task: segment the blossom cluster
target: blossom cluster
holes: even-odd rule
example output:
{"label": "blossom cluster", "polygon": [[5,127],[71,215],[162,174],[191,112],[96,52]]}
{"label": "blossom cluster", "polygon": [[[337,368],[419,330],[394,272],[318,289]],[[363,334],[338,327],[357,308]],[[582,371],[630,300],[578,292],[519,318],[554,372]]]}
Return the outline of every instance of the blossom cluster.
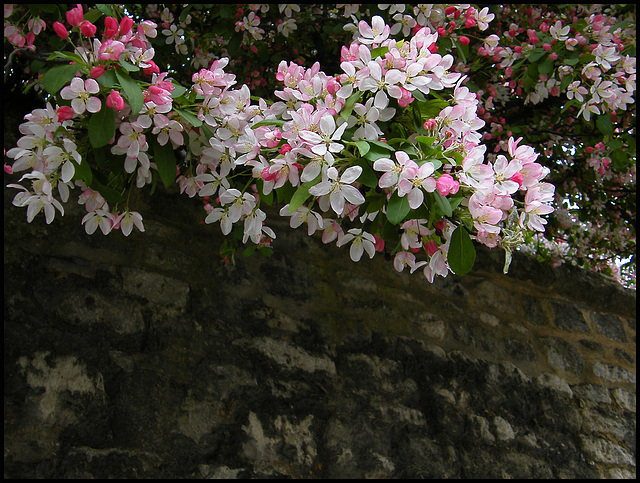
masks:
{"label": "blossom cluster", "polygon": [[[513,90],[524,87],[523,82],[514,80],[514,71],[518,71],[523,59],[542,58],[545,68],[530,78],[533,84],[526,96],[525,103],[541,103],[550,96],[565,95],[568,100],[575,100],[580,112],[576,114],[589,121],[593,115],[624,110],[634,102],[636,72],[634,56],[619,54],[625,47],[624,39],[630,35],[625,27],[613,25],[613,17],[605,17],[600,14],[591,14],[585,18],[586,26],[577,30],[577,18],[542,19],[538,28],[527,28],[513,22],[502,38],[496,34],[489,35],[479,49],[479,54],[493,60],[503,70],[506,79],[512,79],[509,85]],[[496,97],[495,93],[489,97]]]}
{"label": "blossom cluster", "polygon": [[[10,171],[17,172],[32,169],[19,180],[33,179],[30,189],[14,184],[8,185],[23,190],[14,198],[13,205],[29,207],[27,218],[29,222],[40,212],[44,211],[47,223],[51,223],[55,215],[54,207],[63,215],[63,207],[53,194],[53,188],[57,188],[61,201],[67,202],[70,188],[80,187],[79,203],[85,205],[88,214],[82,220],[87,233],[91,234],[99,227],[104,234],[118,228],[128,236],[134,226],[144,232],[141,215],[126,208],[122,212],[113,211],[98,190],[90,188],[82,179],[75,175],[77,169],[90,169],[80,153],[87,151],[88,146],[79,147],[83,137],[78,135],[77,124],[86,119],[87,113],[96,114],[103,108],[103,102],[116,112],[121,135],[110,151],[115,154],[126,154],[124,168],[127,173],[133,172],[138,164],[137,183],[138,188],[151,181],[151,164],[146,152],[148,148],[142,129],[151,127],[151,118],[146,114],[160,105],[159,112],[169,112],[171,108],[171,92],[173,85],[164,79],[165,74],[157,75],[159,69],[152,60],[154,52],[147,39],[156,36],[155,23],[147,21],[140,23],[135,30],[133,20],[126,16],[119,22],[113,17],[105,17],[105,28],[101,39],[94,37],[98,27],[83,18],[83,7],[79,4],[66,13],[67,26],[55,21],[53,27],[57,35],[64,40],[69,39],[70,31],[88,39],[74,49],[73,59],[77,65],[76,74],[60,92],[60,98],[71,103],[54,107],[48,102],[46,109],[37,109],[25,116],[26,122],[19,127],[23,136],[16,147],[6,152],[7,156],[15,160]],[[105,89],[105,73],[122,59],[135,69],[141,69],[153,78],[145,93],[145,111],[134,119],[126,120],[131,109],[118,90]],[[158,118],[154,128],[159,132],[163,129],[162,119]],[[100,93],[107,99],[101,100]]]}
{"label": "blossom cluster", "polygon": [[[87,232],[120,230],[127,236],[134,225],[143,232],[142,215],[130,209],[123,190],[115,196],[90,177],[100,159],[92,156],[92,147],[113,156],[122,166],[115,172],[126,191],[158,181],[177,181],[182,192],[205,200],[205,223],[219,223],[222,234],[238,233],[243,242],[265,247],[276,235],[266,224],[265,206],[277,200],[293,228],[305,225],[309,235],[320,231],[323,241],[349,247],[353,261],[385,251],[393,256],[395,270],[421,270],[428,280],[462,270],[449,254],[452,242],[459,249],[462,231],[488,246],[511,250],[523,243],[525,233],[545,231],[546,215],[553,211],[554,185],[543,181],[550,171],[537,162],[537,152],[511,136],[503,153],[487,161],[478,96],[464,85],[468,78],[456,70],[452,54],[438,54],[438,38],[453,33],[433,20],[448,15],[469,27],[485,30],[491,15],[471,8],[416,13],[416,24],[400,15],[391,26],[378,16],[357,22],[353,41],[340,50],[340,75],[326,75],[317,63],[308,68],[292,61],[282,61],[274,75],[283,87],[273,93],[276,101],[253,97],[247,84],[237,87],[235,76],[227,71],[230,58],[212,60],[192,75],[190,88],[182,88],[155,64],[151,40],[161,32],[180,53],[183,35],[167,14],[161,24],[106,17],[100,37],[94,24],[81,22],[82,7],[76,6],[66,20],[80,42],[70,58],[79,68],[55,97],[60,105],[47,104],[46,114],[34,111],[20,129],[24,136],[8,154],[14,160],[13,171],[33,170],[22,178],[35,180],[30,189],[21,186],[13,204],[28,207],[28,222],[43,210],[48,224],[57,210],[64,213],[55,193],[66,203],[70,189],[80,188],[79,201],[88,209],[83,221]],[[236,22],[236,28],[255,38],[260,35],[258,9]],[[101,116],[113,120],[113,136],[103,141],[90,123]],[[179,148],[187,153],[178,177],[166,157]],[[52,27],[60,38],[69,39],[69,29],[63,24]],[[78,134],[88,130],[92,145]],[[401,33],[408,38],[397,40],[391,36]]]}

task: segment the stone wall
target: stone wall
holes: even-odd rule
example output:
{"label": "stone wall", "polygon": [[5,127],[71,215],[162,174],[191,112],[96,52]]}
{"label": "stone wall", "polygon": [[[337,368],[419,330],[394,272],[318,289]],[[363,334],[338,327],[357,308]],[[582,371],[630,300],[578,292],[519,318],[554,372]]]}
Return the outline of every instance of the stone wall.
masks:
{"label": "stone wall", "polygon": [[86,236],[79,224],[81,207],[67,206],[68,215],[47,226],[41,217],[28,226],[24,210],[11,207],[12,190],[5,189],[4,308],[5,477],[106,478],[327,477],[576,478],[635,477],[636,294],[600,276],[567,267],[555,269],[516,255],[509,276],[502,275],[502,253],[480,250],[476,267],[468,276],[440,278],[431,286],[419,274],[397,273],[380,255],[354,264],[345,249],[330,248],[283,223],[271,224],[278,234],[272,257],[237,257],[236,266],[222,264],[216,254],[221,238],[218,227],[198,224],[202,212],[196,202],[167,193],[146,201],[145,233]]}

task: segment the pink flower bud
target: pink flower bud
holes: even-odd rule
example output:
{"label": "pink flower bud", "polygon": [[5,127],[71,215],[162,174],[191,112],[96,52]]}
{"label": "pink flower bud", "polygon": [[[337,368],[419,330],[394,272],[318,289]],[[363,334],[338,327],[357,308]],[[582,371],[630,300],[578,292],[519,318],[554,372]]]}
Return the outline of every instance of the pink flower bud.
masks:
{"label": "pink flower bud", "polygon": [[151,75],[155,73],[159,73],[160,71],[159,67],[152,60],[147,62],[149,66],[141,70],[147,75]]}
{"label": "pink flower bud", "polygon": [[63,121],[72,119],[74,115],[74,112],[72,108],[68,106],[60,106],[56,111],[58,122],[63,122]]}
{"label": "pink flower bud", "polygon": [[62,23],[61,23],[57,21],[53,23],[53,28],[56,33],[60,38],[64,40],[68,38],[69,34],[67,30]]}
{"label": "pink flower bud", "polygon": [[382,252],[384,251],[385,243],[384,239],[375,234],[374,233],[375,244],[374,242],[375,251],[378,252]]}
{"label": "pink flower bud", "polygon": [[460,36],[459,39],[460,43],[463,45],[468,45],[470,43],[470,39],[468,37],[464,36]]}
{"label": "pink flower bud", "polygon": [[521,187],[524,180],[524,176],[519,172],[516,172],[510,179],[510,180],[515,182],[518,183],[519,187],[520,185]]}
{"label": "pink flower bud", "polygon": [[329,78],[328,81],[327,86],[327,90],[331,95],[335,95],[341,87],[341,85],[337,79],[333,78]]}
{"label": "pink flower bud", "polygon": [[88,37],[92,37],[95,35],[97,28],[95,25],[88,21],[83,21],[80,26],[80,29],[83,36]]}
{"label": "pink flower bud", "polygon": [[81,4],[76,4],[76,7],[66,12],[66,18],[68,23],[73,27],[79,26],[83,20],[83,10]]}
{"label": "pink flower bud", "polygon": [[99,66],[94,66],[90,71],[90,77],[94,79],[96,79],[103,75],[105,72],[105,67],[102,65],[97,65]]}
{"label": "pink flower bud", "polygon": [[126,17],[123,17],[120,23],[120,34],[122,35],[126,35],[129,33],[134,22],[131,18],[124,16]]}
{"label": "pink flower bud", "polygon": [[458,192],[459,188],[459,184],[450,174],[444,174],[440,176],[436,182],[436,186],[438,191],[441,196],[446,196],[449,194],[454,194]]}
{"label": "pink flower bud", "polygon": [[271,181],[275,179],[277,175],[277,173],[271,173],[268,166],[261,171],[261,178],[266,181]]}
{"label": "pink flower bud", "polygon": [[117,35],[119,27],[118,23],[116,19],[112,17],[106,17],[104,21],[105,27],[104,37],[107,39],[112,39]]}
{"label": "pink flower bud", "polygon": [[4,166],[4,172],[8,174],[13,174],[13,171],[11,166],[6,164]]}
{"label": "pink flower bud", "polygon": [[402,98],[398,99],[398,104],[402,107],[406,107],[415,100],[412,95],[411,92],[406,89],[401,87],[401,97]]}
{"label": "pink flower bud", "polygon": [[429,240],[424,243],[424,246],[425,252],[431,256],[433,256],[438,250],[439,249],[437,243],[433,240]]}
{"label": "pink flower bud", "polygon": [[437,121],[434,119],[429,119],[423,124],[424,129],[428,130],[432,130],[436,128],[437,126]]}
{"label": "pink flower bud", "polygon": [[107,97],[106,102],[107,106],[111,108],[115,108],[116,110],[120,111],[124,109],[124,101],[119,92],[114,90]]}

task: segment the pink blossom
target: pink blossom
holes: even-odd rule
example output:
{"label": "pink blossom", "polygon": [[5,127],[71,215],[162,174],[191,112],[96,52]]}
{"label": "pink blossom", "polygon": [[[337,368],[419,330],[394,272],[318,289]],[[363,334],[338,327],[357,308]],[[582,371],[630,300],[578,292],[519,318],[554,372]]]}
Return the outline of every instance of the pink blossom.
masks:
{"label": "pink blossom", "polygon": [[102,60],[113,61],[117,61],[122,53],[125,49],[125,46],[122,42],[114,40],[107,40],[101,44],[99,51],[99,58]]}
{"label": "pink blossom", "polygon": [[128,158],[136,159],[141,149],[147,145],[145,135],[142,134],[143,128],[139,124],[135,123],[124,122],[120,124],[119,130],[123,134],[118,138],[117,146],[122,149],[127,149],[126,153]]}
{"label": "pink blossom", "polygon": [[145,102],[151,101],[158,105],[171,104],[172,100],[170,92],[156,85],[152,85],[144,92],[145,96]]}
{"label": "pink blossom", "polygon": [[105,204],[105,209],[99,209],[88,213],[83,217],[82,222],[85,226],[85,230],[87,234],[92,235],[99,226],[104,235],[106,235],[113,229],[115,222],[113,214],[108,211],[108,205]]}
{"label": "pink blossom", "polygon": [[78,204],[84,204],[87,211],[92,212],[97,210],[101,208],[106,203],[105,199],[101,196],[99,192],[86,187],[79,196],[78,200]]}
{"label": "pink blossom", "polygon": [[151,60],[147,62],[148,66],[144,68],[143,67],[143,72],[147,75],[149,75],[158,74],[160,71],[159,67],[156,65],[154,61]]}
{"label": "pink blossom", "polygon": [[373,165],[373,170],[385,172],[384,173],[379,180],[378,184],[381,189],[388,188],[395,186],[398,182],[400,176],[408,162],[411,161],[407,153],[403,151],[395,151],[395,156],[397,161],[395,164],[390,158],[380,158],[375,161]]}
{"label": "pink blossom", "polygon": [[448,274],[449,269],[446,260],[445,254],[442,250],[438,250],[431,258],[428,265],[426,265],[423,271],[423,274],[427,280],[432,284],[435,276],[435,275],[439,275],[445,278]]}
{"label": "pink blossom", "polygon": [[71,100],[71,106],[77,114],[82,114],[86,111],[93,113],[100,111],[101,105],[100,99],[90,95],[99,93],[100,89],[98,83],[93,79],[88,79],[85,81],[78,77],[74,77],[69,85],[63,88],[60,93],[61,97],[67,100]]}
{"label": "pink blossom", "polygon": [[416,263],[416,258],[414,254],[410,252],[404,251],[399,251],[394,258],[393,265],[395,269],[399,272],[403,271],[406,266],[413,272],[414,270],[427,263],[423,261]]}
{"label": "pink blossom", "polygon": [[371,259],[375,254],[375,238],[370,234],[358,228],[353,228],[338,238],[337,246],[340,247],[351,241],[352,241],[350,249],[350,258],[355,262],[359,261],[365,251]]}
{"label": "pink blossom", "polygon": [[382,17],[376,15],[372,18],[372,22],[371,26],[363,20],[360,21],[358,25],[360,36],[358,40],[363,44],[369,45],[374,44],[380,44],[389,37],[390,31],[390,27],[386,25]]}
{"label": "pink blossom", "polygon": [[11,44],[19,48],[21,48],[25,45],[26,39],[23,34],[16,30],[14,33],[7,35],[5,29],[5,35]]}
{"label": "pink blossom", "polygon": [[423,219],[411,219],[404,223],[401,227],[403,231],[401,238],[401,245],[404,250],[419,249],[422,245],[422,237],[433,234],[435,232],[423,225],[428,221]]}
{"label": "pink blossom", "polygon": [[141,232],[145,231],[142,221],[142,216],[137,212],[132,212],[128,210],[120,217],[119,217],[117,222],[116,227],[119,227],[124,235],[128,236],[131,232],[134,225]]}
{"label": "pink blossom", "polygon": [[309,188],[308,192],[313,196],[318,196],[329,195],[331,207],[337,215],[341,215],[344,210],[345,200],[355,205],[359,205],[365,202],[365,198],[351,183],[355,182],[362,172],[362,167],[358,166],[351,166],[345,170],[339,178],[339,171],[334,167],[327,168],[327,179]]}
{"label": "pink blossom", "polygon": [[416,209],[420,207],[424,200],[424,196],[422,189],[428,192],[432,192],[436,190],[436,180],[431,176],[435,170],[434,164],[428,161],[419,166],[413,161],[409,161],[405,169],[401,175],[398,185],[398,194],[401,198],[407,194],[409,205],[412,209]]}

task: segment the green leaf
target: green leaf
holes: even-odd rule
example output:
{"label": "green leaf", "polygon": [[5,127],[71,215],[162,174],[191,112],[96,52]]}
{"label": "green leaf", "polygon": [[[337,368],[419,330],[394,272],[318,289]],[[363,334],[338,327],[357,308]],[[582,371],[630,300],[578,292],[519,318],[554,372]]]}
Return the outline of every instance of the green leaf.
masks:
{"label": "green leaf", "polygon": [[577,64],[580,60],[580,57],[578,56],[572,56],[574,57],[569,57],[565,58],[562,62],[566,65],[573,66]]}
{"label": "green leaf", "polygon": [[199,127],[202,125],[202,121],[196,116],[188,111],[181,109],[179,109],[174,107],[174,111],[175,111],[179,114],[188,122],[194,127]]}
{"label": "green leaf", "polygon": [[378,183],[378,177],[372,167],[371,163],[367,162],[366,160],[361,158],[355,163],[362,168],[362,172],[358,178],[357,181],[367,187],[371,188],[375,188]]}
{"label": "green leaf", "polygon": [[116,17],[115,9],[113,5],[111,4],[96,4],[96,8],[106,16]]}
{"label": "green leaf", "polygon": [[289,183],[285,183],[284,186],[274,190],[276,194],[278,202],[285,204],[289,202],[297,189]]}
{"label": "green leaf", "polygon": [[314,180],[306,182],[300,185],[295,192],[291,198],[289,205],[289,214],[291,214],[301,207],[310,195],[308,191],[309,188],[317,184],[321,179],[321,174],[319,174]]}
{"label": "green leaf", "polygon": [[543,75],[547,75],[554,71],[554,62],[552,59],[548,58],[546,60],[539,65],[539,69],[538,70],[539,74]]}
{"label": "green leaf", "polygon": [[154,140],[152,142],[154,149],[154,160],[156,164],[159,175],[165,187],[169,187],[175,181],[177,173],[176,160],[172,147],[170,142],[162,146]]}
{"label": "green leaf", "polygon": [[357,141],[353,143],[357,146],[361,156],[364,156],[369,152],[370,148],[370,144],[366,141]]}
{"label": "green leaf", "polygon": [[611,158],[613,165],[618,171],[623,172],[631,166],[631,160],[629,155],[625,152],[619,149],[615,149],[611,151]]}
{"label": "green leaf", "polygon": [[116,204],[124,201],[124,198],[120,192],[116,190],[101,183],[94,177],[91,185],[89,186],[93,189],[99,192],[102,197],[110,204]]}
{"label": "green leaf", "polygon": [[396,225],[400,224],[409,213],[411,210],[408,200],[407,196],[399,197],[395,191],[391,197],[387,206],[386,213],[388,221],[393,224]]}
{"label": "green leaf", "polygon": [[365,210],[367,213],[371,213],[379,211],[382,209],[386,201],[386,196],[381,193],[376,193],[369,196],[368,195],[366,199],[368,203]]}
{"label": "green leaf", "polygon": [[381,46],[371,50],[371,59],[373,60],[377,58],[377,57],[381,57],[385,55],[389,50],[388,46]]}
{"label": "green leaf", "polygon": [[107,89],[112,89],[118,85],[118,82],[114,70],[107,70],[101,76],[96,79],[99,84]]}
{"label": "green leaf", "polygon": [[77,53],[66,52],[57,51],[50,54],[47,58],[48,61],[53,60],[57,58],[61,58],[69,61],[74,62],[79,65],[84,65],[85,61]]}
{"label": "green leaf", "polygon": [[189,12],[193,6],[191,5],[187,5],[183,10],[181,13],[180,18],[180,22],[183,23],[184,23]]}
{"label": "green leaf", "polygon": [[107,107],[106,102],[102,102],[102,106],[100,111],[91,115],[89,122],[88,129],[89,139],[93,148],[99,148],[106,145],[113,137],[115,133],[115,116],[112,108]]}
{"label": "green leaf", "polygon": [[435,202],[436,211],[442,216],[451,217],[452,215],[452,208],[447,198],[442,196],[436,191],[431,193],[433,201]]}
{"label": "green leaf", "polygon": [[127,72],[121,69],[116,69],[116,76],[125,93],[130,106],[132,115],[139,113],[143,106],[144,100],[143,92],[138,83],[129,76]]}
{"label": "green leaf", "polygon": [[454,231],[451,237],[448,254],[448,262],[451,269],[458,275],[463,275],[469,272],[473,267],[475,262],[476,254],[475,248],[467,231],[461,224]]}
{"label": "green leaf", "polygon": [[369,141],[370,144],[377,146],[390,151],[393,152],[397,151],[395,149],[387,143],[379,141],[374,141],[376,140],[372,141]]}
{"label": "green leaf", "polygon": [[254,129],[257,127],[264,126],[272,125],[283,126],[285,122],[284,120],[265,120],[257,122],[251,125],[251,128]]}
{"label": "green leaf", "polygon": [[430,147],[435,144],[437,140],[433,137],[423,136],[417,136],[416,139],[419,143],[425,145],[426,147]]}
{"label": "green leaf", "polygon": [[80,70],[80,66],[75,64],[67,64],[69,65],[64,65],[53,67],[46,72],[43,77],[43,82],[45,90],[54,96],[69,82],[75,77],[77,72]]}
{"label": "green leaf", "polygon": [[139,67],[132,64],[126,60],[126,53],[124,53],[120,55],[119,59],[119,63],[126,71],[131,72],[136,72],[140,70],[140,68]]}
{"label": "green leaf", "polygon": [[391,153],[385,149],[381,149],[379,146],[372,145],[371,148],[364,157],[366,159],[373,162],[381,158],[387,158],[391,157]]}
{"label": "green leaf", "polygon": [[254,245],[250,245],[252,246],[249,246],[243,250],[243,256],[247,257],[251,256],[256,249],[256,246]]}
{"label": "green leaf", "polygon": [[95,9],[91,9],[84,13],[83,18],[84,21],[88,21],[94,24],[95,24],[98,19],[102,16],[102,12],[98,9],[97,8]]}
{"label": "green leaf", "polygon": [[70,159],[75,169],[73,179],[75,179],[84,181],[87,186],[90,186],[92,182],[92,172],[90,167],[87,161],[85,160],[79,164],[74,160]]}
{"label": "green leaf", "polygon": [[360,100],[363,94],[361,91],[357,91],[350,96],[347,100],[340,114],[343,119],[347,121],[351,113],[356,102]]}
{"label": "green leaf", "polygon": [[596,125],[598,129],[602,134],[612,136],[614,133],[614,128],[610,118],[609,114],[604,114],[598,116],[596,120]]}
{"label": "green leaf", "polygon": [[537,48],[532,51],[532,53],[528,56],[528,60],[531,62],[537,62],[546,52],[541,48]]}
{"label": "green leaf", "polygon": [[174,88],[172,92],[171,90],[171,95],[172,99],[175,99],[181,96],[187,92],[187,88],[178,84],[174,82],[173,81]]}

